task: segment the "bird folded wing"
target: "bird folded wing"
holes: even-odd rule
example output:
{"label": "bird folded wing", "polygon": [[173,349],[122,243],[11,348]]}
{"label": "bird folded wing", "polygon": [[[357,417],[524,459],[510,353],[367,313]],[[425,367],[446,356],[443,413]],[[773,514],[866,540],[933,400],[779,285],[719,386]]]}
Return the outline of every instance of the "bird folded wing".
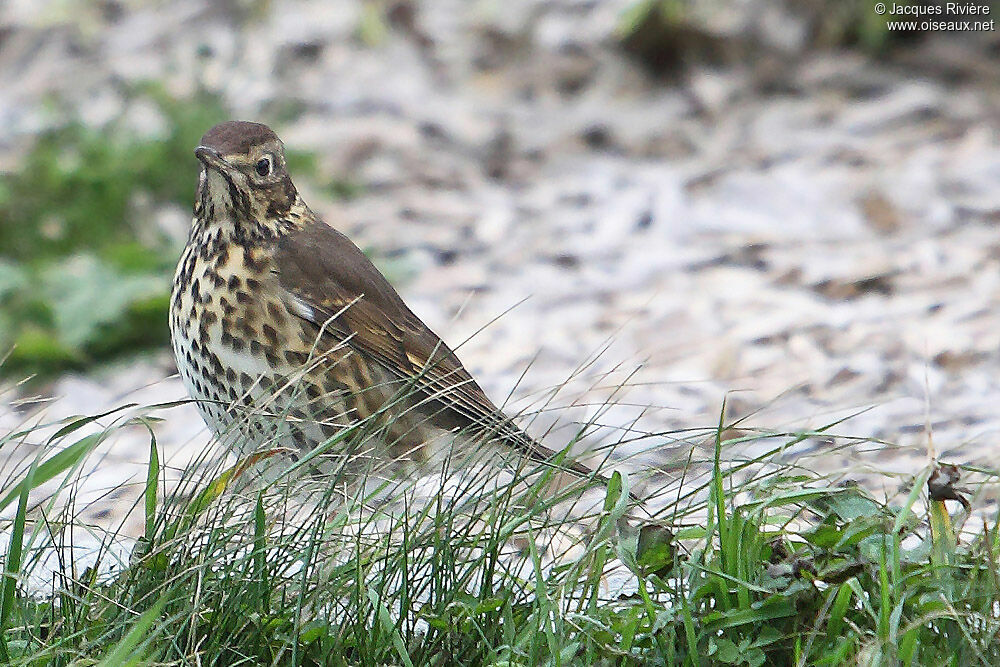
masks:
{"label": "bird folded wing", "polygon": [[[408,380],[429,399],[438,401],[463,417],[478,430],[495,433],[536,460],[546,461],[556,454],[527,436],[494,405],[452,352],[405,304],[385,278],[357,246],[346,237],[324,223],[317,221],[281,239],[276,256],[276,263],[279,281],[290,297],[293,312],[314,324],[330,338],[331,346],[345,344]],[[565,467],[584,477],[592,474],[589,468],[577,463],[567,463]]]}

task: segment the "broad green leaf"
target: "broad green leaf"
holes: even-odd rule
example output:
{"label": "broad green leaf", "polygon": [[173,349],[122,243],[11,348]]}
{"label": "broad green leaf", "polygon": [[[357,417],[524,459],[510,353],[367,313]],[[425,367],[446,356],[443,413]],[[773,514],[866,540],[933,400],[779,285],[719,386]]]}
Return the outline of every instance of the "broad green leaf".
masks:
{"label": "broad green leaf", "polygon": [[21,266],[9,260],[0,257],[0,301],[9,294],[21,289],[29,284],[29,279],[28,272]]}
{"label": "broad green leaf", "polygon": [[58,339],[71,349],[81,349],[98,335],[102,325],[109,325],[119,320],[133,303],[152,298],[164,292],[169,283],[161,276],[123,274],[96,259],[93,255],[79,255],[59,265],[53,265],[43,274],[44,290],[52,306],[54,324]]}

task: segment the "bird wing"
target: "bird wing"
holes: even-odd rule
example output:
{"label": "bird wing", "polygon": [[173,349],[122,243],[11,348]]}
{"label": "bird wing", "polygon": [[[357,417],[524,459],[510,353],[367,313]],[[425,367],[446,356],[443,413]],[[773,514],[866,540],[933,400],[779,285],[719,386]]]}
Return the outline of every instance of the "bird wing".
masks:
{"label": "bird wing", "polygon": [[[556,454],[527,436],[496,407],[464,367],[452,350],[407,307],[390,283],[355,244],[331,226],[317,220],[280,238],[275,257],[279,283],[291,298],[291,310],[334,338],[339,345],[345,343],[359,353],[376,360],[461,417],[461,422],[478,430],[495,433],[532,458],[543,462]],[[593,472],[581,464],[569,462],[565,466],[577,475],[588,476]]]}

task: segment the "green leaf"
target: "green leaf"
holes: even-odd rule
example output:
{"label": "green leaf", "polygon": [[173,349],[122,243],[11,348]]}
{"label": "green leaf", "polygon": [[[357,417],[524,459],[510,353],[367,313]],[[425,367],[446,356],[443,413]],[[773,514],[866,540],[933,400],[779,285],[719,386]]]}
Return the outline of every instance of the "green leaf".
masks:
{"label": "green leaf", "polygon": [[772,596],[763,602],[746,609],[735,609],[731,611],[715,615],[711,614],[705,618],[710,619],[705,625],[705,632],[712,632],[716,630],[746,625],[756,625],[772,619],[794,616],[797,612],[793,600],[779,596]]}
{"label": "green leaf", "polygon": [[9,260],[0,257],[0,300],[8,295],[24,288],[29,284],[29,279],[27,271],[21,266]]}
{"label": "green leaf", "polygon": [[150,442],[149,463],[147,469],[147,477],[144,492],[145,508],[145,538],[152,545],[155,535],[158,482],[160,467],[156,439],[150,428]]}
{"label": "green leaf", "polygon": [[848,607],[853,595],[853,590],[849,583],[842,583],[837,591],[832,605],[831,605],[829,618],[827,624],[827,631],[829,636],[834,637],[838,636],[842,627],[845,625],[845,617]]}
{"label": "green leaf", "polygon": [[653,524],[646,524],[640,528],[639,533],[637,552],[637,564],[644,573],[654,574],[662,578],[666,578],[674,566],[675,560],[674,537],[671,531],[664,526]]}
{"label": "green leaf", "polygon": [[859,487],[847,487],[830,490],[811,502],[810,506],[816,511],[822,514],[832,514],[844,521],[851,521],[864,517],[876,517],[881,515],[881,506],[867,495],[866,491]]}
{"label": "green leaf", "polygon": [[740,661],[740,652],[735,643],[725,638],[719,638],[715,640],[716,646],[713,658],[723,663],[729,664],[733,664]]}
{"label": "green leaf", "polygon": [[44,289],[52,305],[55,330],[59,340],[71,349],[79,350],[99,336],[101,325],[110,325],[121,319],[132,303],[157,296],[168,289],[168,282],[162,277],[147,275],[125,275],[100,262],[93,255],[79,255],[60,265],[49,267],[43,277]]}

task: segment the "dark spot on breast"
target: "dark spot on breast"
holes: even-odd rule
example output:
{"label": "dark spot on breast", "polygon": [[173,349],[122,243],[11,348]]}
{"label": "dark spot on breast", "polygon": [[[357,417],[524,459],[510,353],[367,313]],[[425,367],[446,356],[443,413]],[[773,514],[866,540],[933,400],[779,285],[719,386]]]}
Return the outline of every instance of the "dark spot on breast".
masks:
{"label": "dark spot on breast", "polygon": [[250,303],[251,299],[250,295],[246,292],[242,291],[238,291],[236,294],[236,298],[237,302],[242,304],[246,304]]}
{"label": "dark spot on breast", "polygon": [[228,279],[227,286],[231,291],[236,291],[241,285],[241,281],[240,277],[234,274]]}
{"label": "dark spot on breast", "polygon": [[286,361],[293,366],[302,366],[308,358],[308,355],[292,350],[287,350],[284,354]]}
{"label": "dark spot on breast", "polygon": [[267,310],[270,317],[277,326],[283,326],[285,322],[285,312],[283,307],[278,303],[270,300],[267,304]]}
{"label": "dark spot on breast", "polygon": [[265,357],[268,363],[273,366],[277,366],[279,364],[280,360],[273,350],[267,349],[265,352]]}
{"label": "dark spot on breast", "polygon": [[262,288],[261,282],[253,278],[247,278],[246,282],[247,288],[251,291],[258,291]]}
{"label": "dark spot on breast", "polygon": [[326,394],[348,393],[348,386],[344,383],[337,380],[331,377],[327,377],[324,381],[323,384]]}
{"label": "dark spot on breast", "polygon": [[[311,449],[312,445],[311,441],[307,438],[302,429],[297,426],[292,425],[289,428],[293,440],[297,447],[301,449]],[[293,460],[297,460],[299,458],[293,453],[288,454]]]}
{"label": "dark spot on breast", "polygon": [[210,310],[206,310],[202,315],[202,319],[203,323],[207,326],[211,326],[218,320],[218,316],[215,312]]}
{"label": "dark spot on breast", "polygon": [[235,371],[231,368],[227,368],[225,372],[225,376],[227,381],[231,383],[235,382],[237,376]]}
{"label": "dark spot on breast", "polygon": [[345,389],[341,391],[332,390],[328,390],[328,394],[333,395],[339,394],[342,395],[345,403],[345,416],[354,419],[360,415],[360,405],[359,396],[346,390],[346,384]]}
{"label": "dark spot on breast", "polygon": [[234,351],[239,352],[243,351],[245,349],[246,345],[245,341],[239,338],[232,337],[231,343],[231,347]]}
{"label": "dark spot on breast", "polygon": [[255,259],[252,251],[248,250],[243,255],[243,264],[248,270],[254,273],[263,273],[265,266],[265,261],[263,258],[259,260]]}
{"label": "dark spot on breast", "polygon": [[194,265],[194,256],[192,253],[188,253],[185,258],[182,271],[180,272],[179,279],[179,283],[185,284],[189,281],[193,273]]}
{"label": "dark spot on breast", "polygon": [[250,352],[255,355],[260,356],[263,351],[263,345],[256,339],[251,339],[250,344]]}
{"label": "dark spot on breast", "polygon": [[245,317],[237,318],[236,325],[238,330],[248,337],[252,338],[256,337],[256,332],[251,322]]}
{"label": "dark spot on breast", "polygon": [[224,315],[229,315],[233,313],[236,309],[234,305],[230,304],[225,297],[220,297],[220,304],[222,307]]}
{"label": "dark spot on breast", "polygon": [[262,328],[263,335],[273,346],[278,347],[279,339],[277,330],[269,324],[265,323]]}
{"label": "dark spot on breast", "polygon": [[329,439],[333,437],[339,433],[343,429],[335,424],[333,424],[326,422],[321,422],[321,430],[324,435],[325,439]]}
{"label": "dark spot on breast", "polygon": [[226,283],[225,279],[223,279],[218,273],[213,273],[212,278],[214,285],[216,289],[222,288]]}
{"label": "dark spot on breast", "polygon": [[315,341],[317,335],[315,326],[307,322],[303,321],[300,323],[299,336],[300,341],[306,345],[311,347]]}
{"label": "dark spot on breast", "polygon": [[242,194],[230,178],[223,173],[223,176],[227,182],[230,200],[235,208],[241,209]]}

